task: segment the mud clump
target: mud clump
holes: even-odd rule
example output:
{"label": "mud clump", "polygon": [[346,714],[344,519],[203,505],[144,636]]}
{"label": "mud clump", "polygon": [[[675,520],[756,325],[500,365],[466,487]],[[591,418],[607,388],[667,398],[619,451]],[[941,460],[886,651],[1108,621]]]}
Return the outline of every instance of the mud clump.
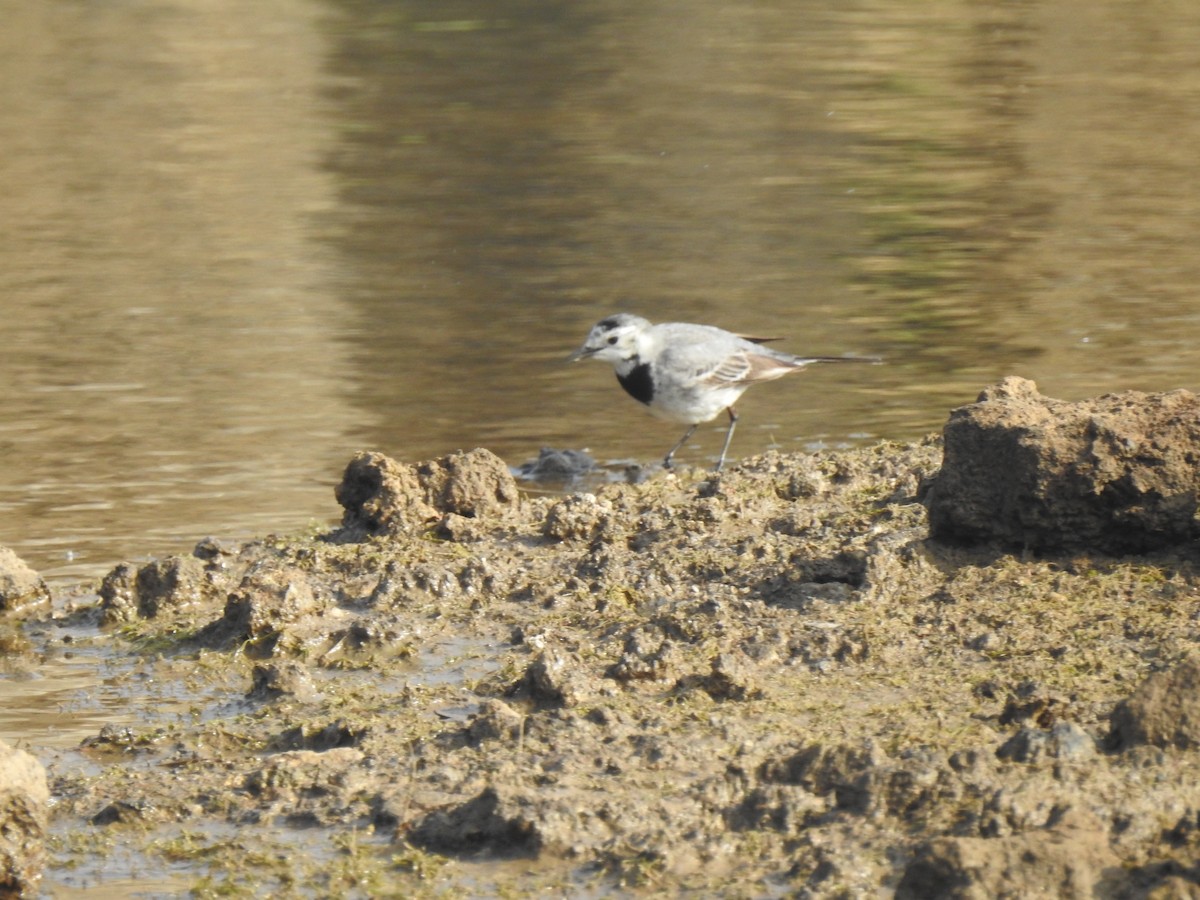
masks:
{"label": "mud clump", "polygon": [[37,572],[30,567],[13,551],[6,547],[0,546],[0,612],[11,611],[34,605],[47,603],[50,596],[48,589]]}
{"label": "mud clump", "polygon": [[987,543],[1046,552],[1084,550],[1111,553],[1139,553],[1192,541],[1200,535],[1196,514],[1200,488],[1200,398],[1183,389],[1161,394],[1127,392],[1069,403],[1041,396],[1033,382],[1012,376],[981,392],[977,403],[953,411],[944,429],[944,461],[940,472],[929,483],[926,499],[932,536],[962,545]]}
{"label": "mud clump", "polygon": [[50,798],[45,769],[31,754],[0,741],[0,898],[33,897],[45,862],[45,840]]}
{"label": "mud clump", "polygon": [[274,663],[256,665],[252,672],[252,685],[246,696],[247,701],[270,702],[283,699],[292,699],[304,703],[313,702],[321,698],[321,693],[314,685],[311,674],[308,669],[296,660],[286,659]]}
{"label": "mud clump", "polygon": [[896,900],[987,900],[1004,897],[1052,897],[1064,900],[1091,900],[1104,880],[1105,870],[1119,865],[1108,845],[1107,832],[1099,821],[1086,813],[1071,811],[1052,827],[1003,838],[943,838],[921,846],[899,882],[895,894]]}
{"label": "mud clump", "polygon": [[1109,741],[1111,747],[1118,750],[1142,744],[1191,750],[1200,749],[1200,656],[1191,655],[1167,672],[1155,673],[1144,680],[1130,697],[1118,704],[1112,713]]}
{"label": "mud clump", "polygon": [[761,698],[766,692],[760,678],[760,669],[739,653],[722,653],[713,659],[710,674],[700,682],[704,690],[715,700],[726,700],[743,701]]}
{"label": "mud clump", "polygon": [[205,564],[196,557],[170,557],[151,562],[139,568],[127,563],[120,564],[106,576],[100,587],[102,621],[106,624],[132,621],[138,618],[154,618],[161,609],[199,602],[202,596],[205,583]]}
{"label": "mud clump", "polygon": [[447,516],[474,518],[516,503],[519,496],[516,483],[506,464],[487,450],[477,449],[407,466],[377,452],[361,452],[351,460],[334,494],[344,510],[342,539],[352,540],[362,536],[394,534],[427,527]]}
{"label": "mud clump", "polygon": [[596,679],[587,676],[587,669],[577,654],[556,645],[549,645],[537,656],[528,668],[520,685],[533,699],[544,705],[570,707],[576,707],[593,698],[598,692]]}
{"label": "mud clump", "polygon": [[224,602],[224,592],[238,567],[238,557],[242,548],[233,549],[210,537],[199,541],[190,555],[171,556],[136,566],[127,562],[119,564],[104,577],[99,587],[101,621],[105,626],[161,617],[175,624],[204,615]]}
{"label": "mud clump", "polygon": [[479,711],[473,716],[466,733],[473,742],[480,743],[491,740],[505,740],[517,738],[524,726],[525,718],[519,711],[503,701],[494,698],[490,698],[481,703]]}
{"label": "mud clump", "polygon": [[488,787],[476,797],[454,809],[434,812],[419,823],[411,835],[413,842],[431,849],[452,852],[487,850],[496,855],[536,857],[547,845],[549,836],[537,822],[543,817],[530,809],[537,805],[537,798],[509,791],[502,793],[494,787]]}
{"label": "mud clump", "polygon": [[330,621],[325,615],[330,605],[327,598],[316,595],[305,574],[298,569],[266,561],[247,572],[236,589],[229,595],[222,618],[213,623],[200,636],[200,641],[217,647],[243,643],[255,656],[269,656],[299,649],[313,633],[324,639],[328,633]]}

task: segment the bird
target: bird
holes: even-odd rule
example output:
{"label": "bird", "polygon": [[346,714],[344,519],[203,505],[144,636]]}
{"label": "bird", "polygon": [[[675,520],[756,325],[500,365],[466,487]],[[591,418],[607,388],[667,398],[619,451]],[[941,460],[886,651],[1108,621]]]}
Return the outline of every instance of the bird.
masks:
{"label": "bird", "polygon": [[759,338],[736,334],[714,326],[676,322],[654,324],[638,315],[619,313],[602,318],[590,330],[582,346],[567,358],[568,363],[591,358],[611,363],[622,388],[656,417],[689,425],[683,435],[670,449],[661,464],[671,470],[674,456],[702,423],[712,420],[724,410],[730,422],[714,472],[722,471],[738,418],[734,405],[747,389],[757,383],[773,380],[817,362],[881,362],[877,357],[800,357],[762,346],[775,338]]}

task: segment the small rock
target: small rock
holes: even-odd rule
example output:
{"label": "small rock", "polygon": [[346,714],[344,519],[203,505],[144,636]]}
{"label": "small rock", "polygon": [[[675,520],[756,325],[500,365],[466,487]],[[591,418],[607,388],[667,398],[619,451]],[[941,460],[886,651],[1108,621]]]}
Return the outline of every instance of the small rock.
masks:
{"label": "small rock", "polygon": [[572,449],[560,450],[553,448],[540,448],[538,459],[522,463],[517,469],[517,477],[526,480],[567,481],[576,479],[596,468],[595,460],[586,452]]}
{"label": "small rock", "polygon": [[1056,723],[1050,730],[1050,741],[1049,748],[1051,756],[1058,759],[1071,760],[1082,760],[1092,758],[1097,752],[1096,742],[1084,729],[1075,723],[1065,721]]}
{"label": "small rock", "polygon": [[969,640],[967,646],[971,649],[981,652],[985,652],[997,650],[1003,643],[999,635],[993,631],[985,631]]}
{"label": "small rock", "polygon": [[1022,763],[1035,763],[1045,758],[1060,760],[1081,760],[1090,758],[1096,754],[1095,742],[1081,727],[1072,722],[1060,721],[1048,730],[1024,727],[995,751],[998,758]]}
{"label": "small rock", "polygon": [[223,568],[226,558],[236,556],[236,551],[215,537],[209,536],[200,540],[193,548],[192,555],[198,559]]}
{"label": "small rock", "polygon": [[91,824],[99,826],[120,825],[125,825],[144,822],[146,810],[144,805],[118,800],[110,803],[104,807],[89,819]]}

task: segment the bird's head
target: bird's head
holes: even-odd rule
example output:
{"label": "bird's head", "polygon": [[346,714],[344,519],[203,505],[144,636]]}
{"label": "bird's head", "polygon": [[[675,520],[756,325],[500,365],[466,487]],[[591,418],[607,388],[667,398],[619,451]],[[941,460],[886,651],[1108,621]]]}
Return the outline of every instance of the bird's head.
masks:
{"label": "bird's head", "polygon": [[588,358],[600,359],[615,364],[632,359],[638,355],[642,336],[651,323],[640,317],[625,313],[620,313],[605,318],[592,327],[583,345],[568,358],[569,363]]}

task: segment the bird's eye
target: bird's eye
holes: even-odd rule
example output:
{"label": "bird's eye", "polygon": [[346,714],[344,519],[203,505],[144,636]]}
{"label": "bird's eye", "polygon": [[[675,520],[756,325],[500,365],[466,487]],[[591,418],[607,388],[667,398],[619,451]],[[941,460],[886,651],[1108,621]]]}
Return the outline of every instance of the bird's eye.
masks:
{"label": "bird's eye", "polygon": [[617,336],[610,336],[607,340],[607,344],[611,346],[616,344],[618,340]]}

